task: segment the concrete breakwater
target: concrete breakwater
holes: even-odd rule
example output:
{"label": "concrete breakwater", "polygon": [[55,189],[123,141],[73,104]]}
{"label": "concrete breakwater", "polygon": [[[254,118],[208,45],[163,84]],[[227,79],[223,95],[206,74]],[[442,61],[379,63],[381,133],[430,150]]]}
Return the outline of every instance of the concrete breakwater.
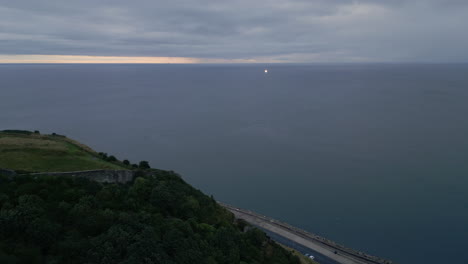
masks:
{"label": "concrete breakwater", "polygon": [[79,177],[86,178],[97,182],[106,183],[127,183],[132,181],[135,175],[135,171],[127,170],[90,170],[86,171],[82,171],[62,172],[52,172],[32,173],[28,175],[35,176],[42,176],[49,175],[58,176]]}
{"label": "concrete breakwater", "polygon": [[327,257],[339,263],[346,264],[394,264],[392,261],[369,255],[365,253],[345,247],[325,238],[319,236],[298,228],[292,226],[286,223],[261,215],[251,211],[238,208],[219,202],[218,203],[222,206],[234,214],[237,219],[242,219],[255,226],[265,229],[311,249],[322,254]]}

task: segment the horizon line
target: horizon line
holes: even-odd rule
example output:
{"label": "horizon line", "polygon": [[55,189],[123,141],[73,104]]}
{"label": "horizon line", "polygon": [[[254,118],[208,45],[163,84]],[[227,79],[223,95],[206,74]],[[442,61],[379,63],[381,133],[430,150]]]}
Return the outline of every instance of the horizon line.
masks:
{"label": "horizon line", "polygon": [[467,64],[468,62],[453,62],[407,61],[312,61],[308,62],[300,61],[301,62],[280,60],[265,58],[237,59],[206,58],[188,57],[171,57],[141,56],[104,56],[82,55],[62,55],[24,54],[0,54],[0,64],[263,64],[267,63],[272,64]]}

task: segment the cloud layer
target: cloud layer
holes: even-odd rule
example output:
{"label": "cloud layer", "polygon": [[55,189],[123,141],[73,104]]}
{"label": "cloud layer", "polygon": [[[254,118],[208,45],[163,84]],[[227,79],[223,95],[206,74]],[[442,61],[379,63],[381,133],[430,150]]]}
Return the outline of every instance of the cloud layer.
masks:
{"label": "cloud layer", "polygon": [[73,55],[208,58],[214,60],[245,60],[289,62],[468,62],[468,0],[395,0],[391,1],[377,0],[236,0],[230,1],[208,0],[132,0],[86,0],[74,1],[52,0],[0,0],[0,54]]}

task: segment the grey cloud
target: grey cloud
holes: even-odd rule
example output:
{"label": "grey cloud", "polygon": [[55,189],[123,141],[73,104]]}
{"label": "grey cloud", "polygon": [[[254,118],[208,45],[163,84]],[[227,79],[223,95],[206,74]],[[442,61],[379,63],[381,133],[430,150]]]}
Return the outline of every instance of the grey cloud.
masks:
{"label": "grey cloud", "polygon": [[19,0],[15,1],[0,1],[0,54],[32,54],[130,56],[173,56],[235,59],[268,58],[283,61],[313,62],[318,61],[421,61],[440,62],[468,60],[468,37],[464,30],[468,25],[468,1],[454,0],[396,0],[392,1],[374,0],[276,0],[258,1],[244,0],[230,1],[208,0],[191,1],[187,0],[158,1],[152,0],[93,0],[70,1],[54,0]]}

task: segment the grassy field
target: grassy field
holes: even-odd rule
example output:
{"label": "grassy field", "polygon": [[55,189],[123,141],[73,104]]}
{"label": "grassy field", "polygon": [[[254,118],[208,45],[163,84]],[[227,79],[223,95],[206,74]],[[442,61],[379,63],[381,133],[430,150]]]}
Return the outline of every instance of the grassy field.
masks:
{"label": "grassy field", "polygon": [[0,168],[4,168],[32,172],[56,172],[82,170],[103,169],[125,169],[117,163],[108,162],[104,160],[94,151],[90,148],[65,137],[56,135],[43,135],[31,133],[30,134],[5,132],[0,132]]}

